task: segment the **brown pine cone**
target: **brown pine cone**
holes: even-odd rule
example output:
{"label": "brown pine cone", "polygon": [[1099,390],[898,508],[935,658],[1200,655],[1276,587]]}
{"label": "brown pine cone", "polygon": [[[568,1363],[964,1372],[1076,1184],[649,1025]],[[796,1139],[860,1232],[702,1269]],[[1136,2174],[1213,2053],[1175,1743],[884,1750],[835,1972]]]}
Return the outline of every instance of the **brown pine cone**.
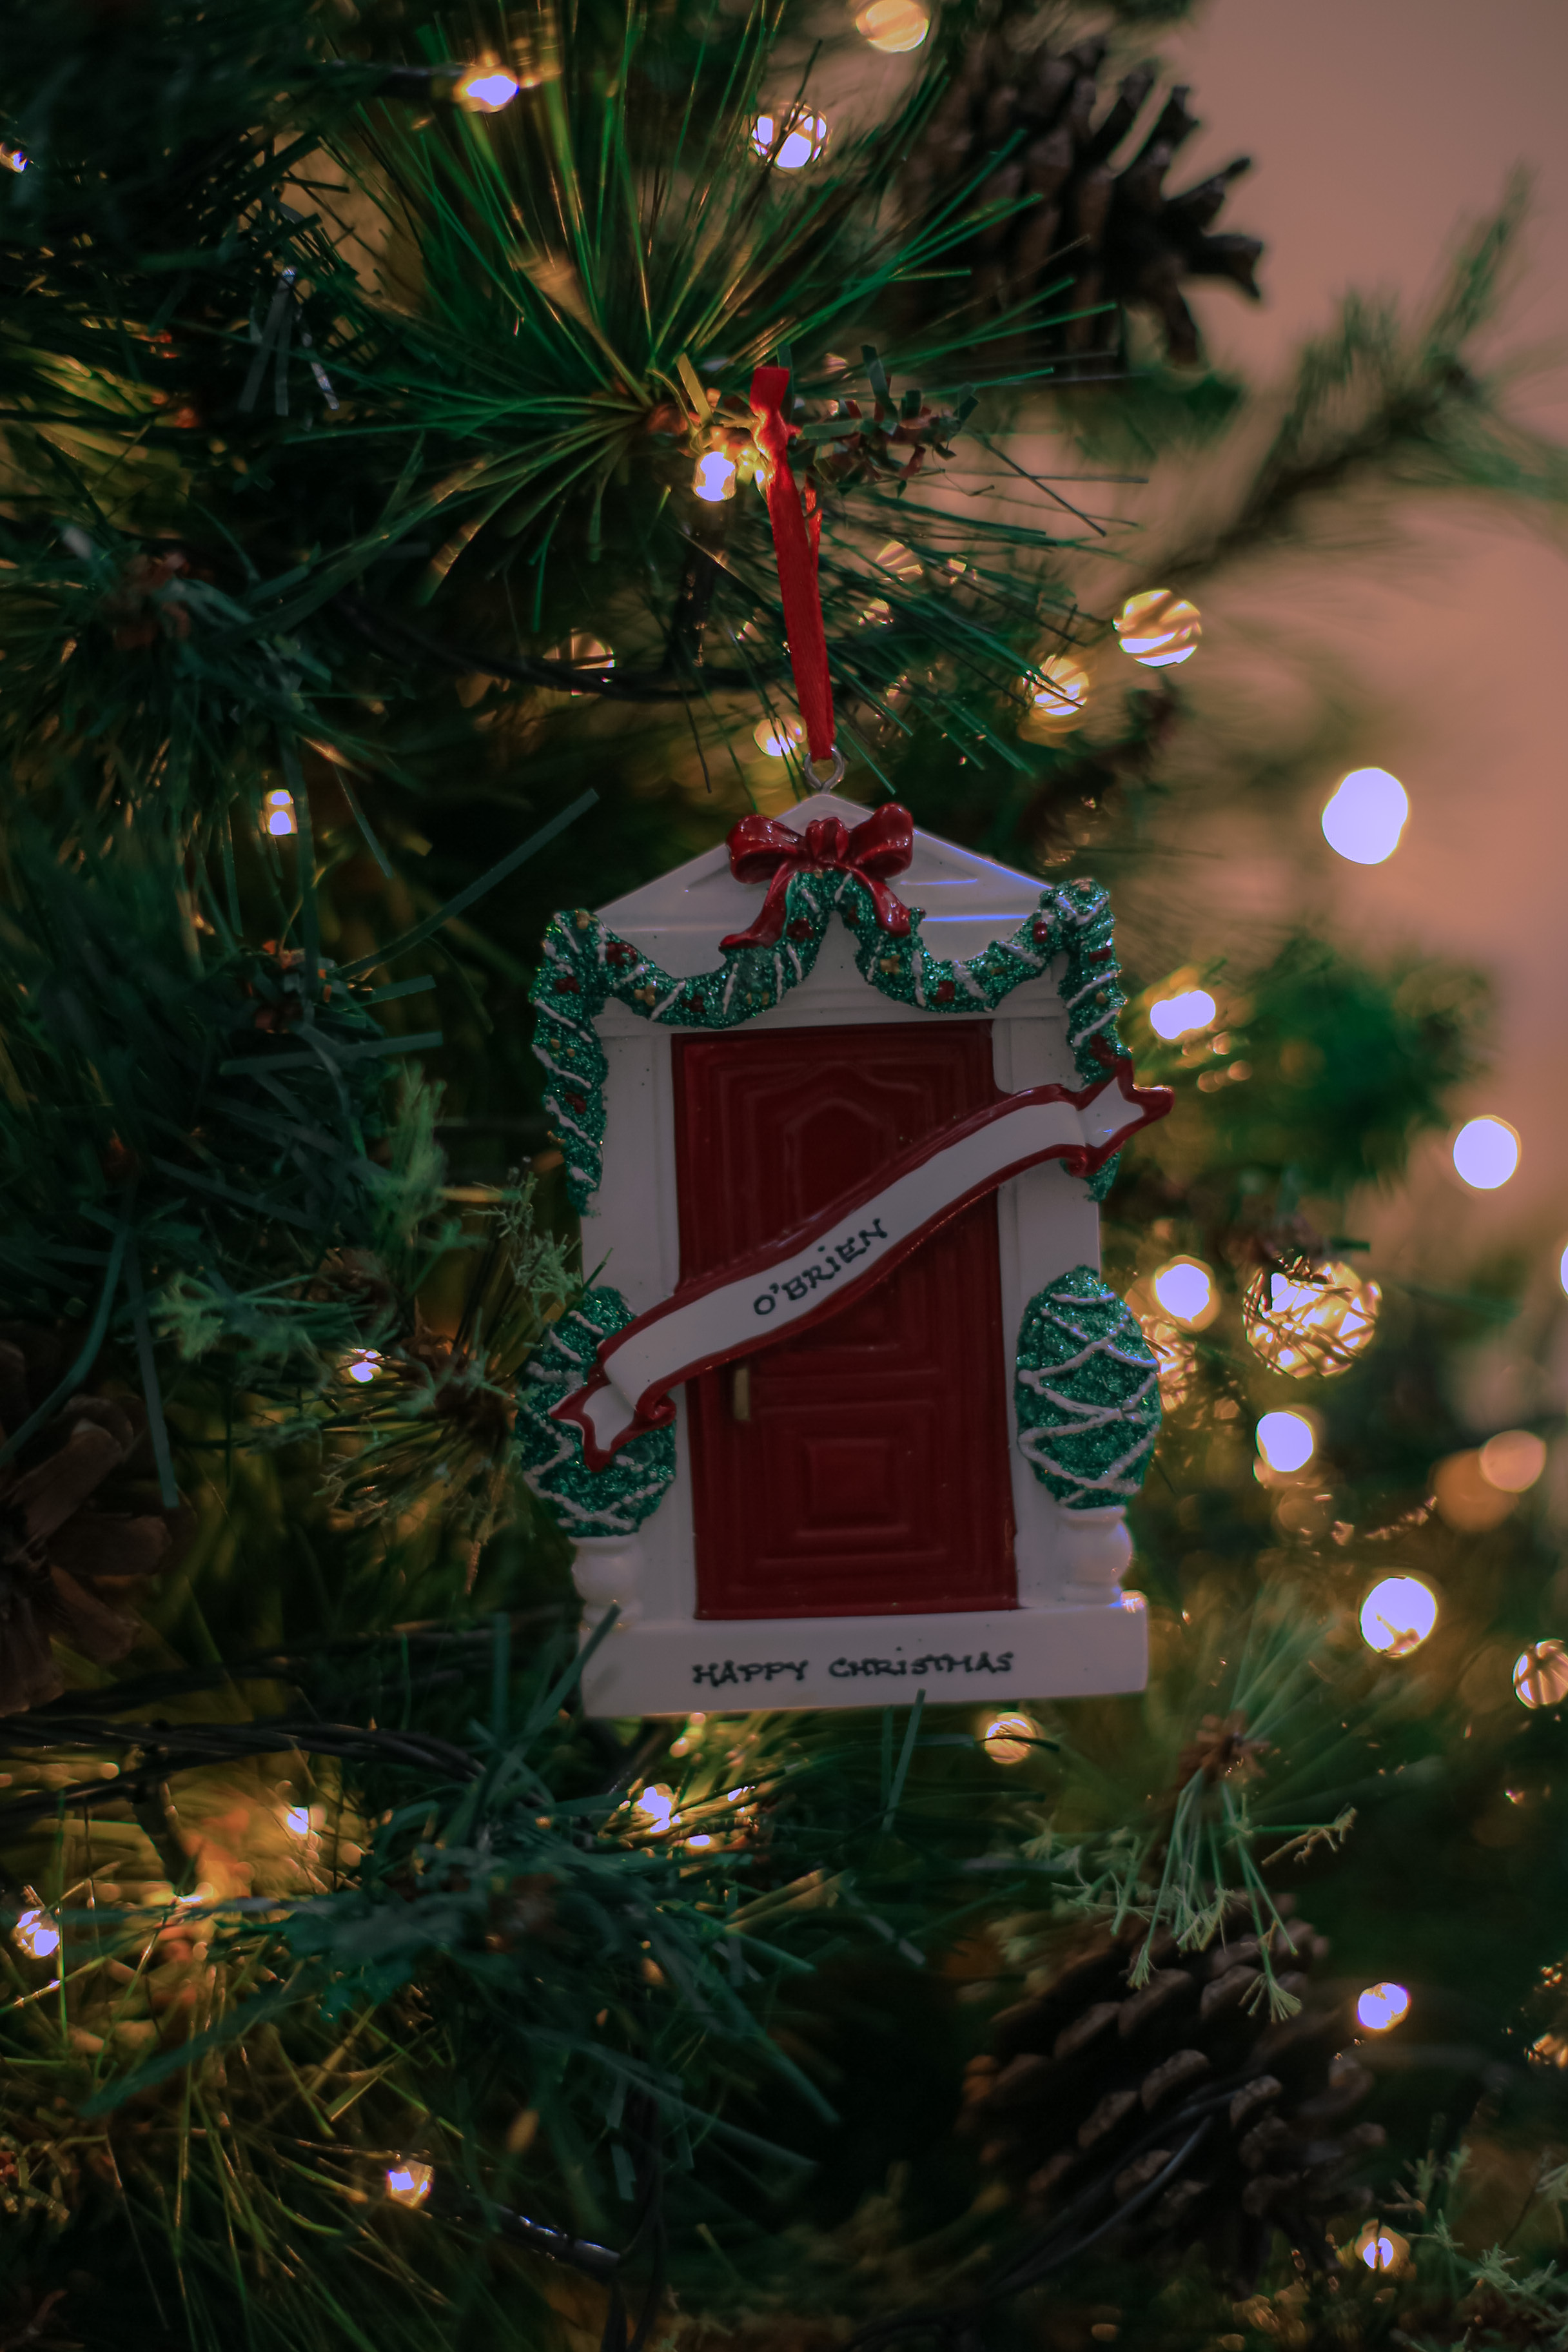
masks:
{"label": "brown pine cone", "polygon": [[[1180,2251],[1197,2240],[1238,2292],[1251,2291],[1278,2229],[1311,2263],[1328,2261],[1325,2217],[1363,2208],[1370,2192],[1347,2182],[1356,2165],[1384,2138],[1378,2125],[1343,2127],[1373,2078],[1352,2058],[1336,2053],[1350,2023],[1340,2004],[1310,2006],[1309,1971],[1328,1948],[1306,1923],[1293,1923],[1274,1946],[1280,1985],[1304,2001],[1298,2015],[1271,2024],[1263,2000],[1258,1937],[1246,1934],[1185,1956],[1166,1937],[1148,1984],[1134,1992],[1127,1980],[1142,1937],[1103,1937],[1049,1987],[994,2019],[992,2053],[971,2062],[962,2128],[983,2137],[983,2160],[1011,2186],[1029,2218],[1048,2227],[1070,2214],[1087,2234],[1127,2206],[1140,2238]],[[1184,2161],[1176,2161],[1201,2126],[1203,2134]],[[1131,2203],[1163,2178],[1159,2195]]]}
{"label": "brown pine cone", "polygon": [[[50,1645],[56,1637],[92,1662],[105,1664],[123,1655],[137,1638],[138,1622],[120,1604],[149,1576],[169,1564],[177,1514],[147,1504],[134,1473],[146,1418],[135,1402],[85,1392],[76,1395],[0,1469],[0,1714],[22,1710],[58,1696],[65,1683]],[[69,1360],[56,1335],[12,1326],[0,1328],[0,1430],[16,1431],[50,1391]]]}
{"label": "brown pine cone", "polygon": [[[1163,321],[1168,356],[1187,364],[1199,358],[1198,331],[1180,288],[1184,278],[1226,278],[1256,300],[1260,240],[1237,234],[1209,235],[1231,182],[1250,167],[1241,157],[1199,185],[1168,196],[1163,184],[1176,150],[1198,125],[1186,109],[1187,89],[1173,89],[1150,133],[1119,172],[1111,163],[1154,84],[1146,69],[1125,76],[1109,109],[1095,121],[1105,41],[1087,38],[1060,55],[1024,45],[1027,20],[1008,16],[972,39],[906,168],[902,186],[907,211],[916,219],[951,201],[955,185],[985,173],[976,193],[976,208],[1033,197],[1038,201],[983,226],[943,266],[969,266],[972,290],[963,307],[982,318],[994,317],[1069,274],[1071,282],[1052,307],[1075,314],[1108,302],[1152,310]],[[1064,355],[1097,371],[1117,359],[1116,320],[1100,310],[1047,330],[1047,340]],[[955,280],[931,280],[928,298],[947,310]]]}

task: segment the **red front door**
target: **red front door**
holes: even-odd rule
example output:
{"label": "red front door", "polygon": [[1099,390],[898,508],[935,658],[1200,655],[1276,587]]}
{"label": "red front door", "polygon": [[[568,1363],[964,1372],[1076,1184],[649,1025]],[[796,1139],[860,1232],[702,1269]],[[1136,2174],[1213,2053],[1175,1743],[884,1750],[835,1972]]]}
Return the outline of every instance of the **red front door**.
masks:
{"label": "red front door", "polygon": [[[991,1197],[953,1219],[860,1302],[797,1338],[687,1385],[700,1618],[853,1614],[1016,1604],[995,1201]],[[897,1152],[996,1099],[988,1024],[965,1023],[746,1032],[675,1040],[675,1099],[682,1276],[697,1277],[784,1233],[879,1171]]]}

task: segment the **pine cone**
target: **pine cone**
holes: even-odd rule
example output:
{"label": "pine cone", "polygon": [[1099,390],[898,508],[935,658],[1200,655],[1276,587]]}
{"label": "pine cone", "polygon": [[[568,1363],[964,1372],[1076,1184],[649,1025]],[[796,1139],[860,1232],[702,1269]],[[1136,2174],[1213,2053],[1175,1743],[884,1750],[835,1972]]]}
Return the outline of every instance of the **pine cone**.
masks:
{"label": "pine cone", "polygon": [[[1152,2201],[1137,2206],[1129,2227],[1176,2252],[1199,2240],[1238,2293],[1251,2291],[1278,2228],[1312,2263],[1330,2259],[1323,2218],[1364,2206],[1370,2192],[1345,2183],[1358,2160],[1384,2138],[1375,2124],[1342,2128],[1373,2079],[1353,2058],[1334,2054],[1349,2021],[1339,2006],[1308,2006],[1282,2023],[1270,2023],[1263,2000],[1257,1937],[1220,1941],[1202,1954],[1181,1954],[1166,1937],[1149,1983],[1133,1992],[1127,1979],[1140,1939],[1103,1937],[1045,1991],[997,2015],[993,2053],[971,2062],[963,2128],[984,2135],[983,2161],[1010,2184],[1030,2219],[1049,2225],[1071,2209],[1086,2235],[1165,2175],[1201,2124],[1204,2136]],[[1296,1923],[1275,1947],[1283,1988],[1301,1998],[1310,1992],[1308,1971],[1328,1948],[1308,1924]]]}
{"label": "pine cone", "polygon": [[[1112,102],[1096,124],[1097,79],[1107,43],[1089,38],[1059,55],[1021,44],[1026,21],[1015,16],[972,37],[960,66],[911,156],[902,181],[906,206],[915,218],[951,200],[955,185],[985,172],[975,200],[981,207],[1033,196],[1037,202],[982,227],[944,266],[966,263],[973,272],[971,307],[982,319],[1004,311],[1071,272],[1060,308],[1074,314],[1108,301],[1151,310],[1163,320],[1169,358],[1188,364],[1200,355],[1196,326],[1180,288],[1184,278],[1226,278],[1258,299],[1255,268],[1264,247],[1250,236],[1208,233],[1232,182],[1250,166],[1240,157],[1198,185],[1169,197],[1163,185],[1176,149],[1198,125],[1186,110],[1187,89],[1173,88],[1147,138],[1119,172],[1110,158],[1131,131],[1154,80],[1146,69],[1125,76]],[[1098,369],[1116,357],[1117,325],[1103,311],[1068,319],[1048,336],[1060,353]],[[932,280],[931,297],[946,308],[942,280]]]}
{"label": "pine cone", "polygon": [[[0,1471],[0,1714],[25,1709],[58,1696],[65,1684],[50,1646],[56,1636],[94,1663],[107,1664],[125,1654],[137,1637],[137,1621],[116,1603],[169,1561],[175,1514],[143,1505],[132,1465],[146,1427],[139,1404],[84,1391],[74,1396]],[[0,1326],[0,1429],[16,1431],[49,1392],[69,1362],[65,1347],[52,1333]]]}

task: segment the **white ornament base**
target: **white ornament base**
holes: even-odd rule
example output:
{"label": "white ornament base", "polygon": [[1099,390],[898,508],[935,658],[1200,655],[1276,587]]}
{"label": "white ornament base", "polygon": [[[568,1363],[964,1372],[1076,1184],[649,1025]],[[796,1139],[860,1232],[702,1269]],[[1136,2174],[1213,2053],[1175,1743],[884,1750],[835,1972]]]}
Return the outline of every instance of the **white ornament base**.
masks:
{"label": "white ornament base", "polygon": [[1102,1599],[1015,1609],[925,1614],[616,1624],[584,1670],[586,1712],[595,1717],[910,1705],[922,1688],[929,1703],[987,1703],[1138,1692],[1147,1685],[1147,1613],[1142,1594],[1116,1592]]}

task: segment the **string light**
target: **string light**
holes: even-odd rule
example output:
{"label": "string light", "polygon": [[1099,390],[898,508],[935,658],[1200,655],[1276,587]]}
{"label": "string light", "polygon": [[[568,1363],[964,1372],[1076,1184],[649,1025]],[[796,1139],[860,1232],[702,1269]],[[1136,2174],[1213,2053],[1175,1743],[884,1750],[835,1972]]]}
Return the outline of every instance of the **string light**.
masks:
{"label": "string light", "polygon": [[1395,777],[1380,768],[1363,768],[1348,772],[1324,807],[1321,820],[1322,832],[1331,847],[1349,862],[1370,866],[1384,862],[1397,847],[1409,811],[1408,796]]}
{"label": "string light", "polygon": [[1521,1147],[1518,1132],[1505,1120],[1488,1115],[1470,1119],[1459,1130],[1451,1148],[1454,1166],[1464,1182],[1474,1190],[1496,1190],[1511,1178],[1520,1163]]}
{"label": "string light", "polygon": [[798,108],[781,121],[770,114],[760,114],[752,127],[752,145],[759,158],[786,171],[798,170],[823,155],[828,138],[828,124],[824,117]]}
{"label": "string light", "polygon": [[58,1950],[61,1937],[58,1927],[39,1907],[22,1912],[14,1929],[16,1942],[32,1958],[38,1960],[47,1959]]}
{"label": "string light", "polygon": [[30,159],[23,149],[8,142],[0,141],[0,165],[19,175],[29,168]]}
{"label": "string light", "polygon": [[1157,1001],[1149,1007],[1148,1019],[1156,1034],[1168,1041],[1207,1029],[1214,1022],[1217,1009],[1215,998],[1205,990],[1196,987]]}
{"label": "string light", "polygon": [[1312,1424],[1300,1413],[1288,1411],[1275,1411],[1261,1416],[1254,1435],[1262,1463],[1274,1473],[1288,1475],[1302,1469],[1311,1459],[1317,1444]]}
{"label": "string light", "polygon": [[1568,1246],[1564,1246],[1559,1263],[1559,1283],[1564,1292],[1568,1294]]}
{"label": "string light", "polygon": [[284,837],[295,835],[299,829],[293,796],[285,788],[268,792],[264,797],[264,829],[270,836]]}
{"label": "string light", "polygon": [[1243,1328],[1253,1351],[1272,1369],[1296,1378],[1343,1373],[1373,1339],[1381,1299],[1379,1285],[1358,1276],[1351,1266],[1340,1262],[1330,1262],[1305,1274],[1261,1271],[1250,1283],[1243,1299]]}
{"label": "string light", "polygon": [[381,1365],[381,1357],[374,1351],[365,1350],[353,1357],[344,1368],[347,1378],[359,1384],[366,1384],[374,1379]]}
{"label": "string light", "polygon": [[495,59],[488,58],[474,65],[457,84],[454,94],[458,103],[469,110],[485,113],[498,112],[515,98],[521,86],[517,77]]}
{"label": "string light", "polygon": [[1025,1761],[1035,1752],[1040,1731],[1032,1718],[1024,1714],[999,1714],[985,1720],[981,1735],[986,1752],[993,1761],[1006,1767]]}
{"label": "string light", "polygon": [[699,457],[695,470],[693,487],[696,496],[706,502],[716,503],[732,499],[735,491],[738,469],[735,460],[722,450],[709,450]]}
{"label": "string light", "polygon": [[1410,2007],[1410,1995],[1405,1987],[1385,1979],[1369,1987],[1359,1995],[1356,2006],[1357,2021],[1364,2031],[1384,2033],[1400,2023],[1407,2014]]}
{"label": "string light", "polygon": [[1163,667],[1183,664],[1195,653],[1201,635],[1201,617],[1196,606],[1167,589],[1153,589],[1130,598],[1112,621],[1123,651],[1144,667]]}
{"label": "string light", "polygon": [[1053,656],[1020,681],[1030,698],[1030,708],[1022,724],[1026,735],[1049,735],[1074,728],[1082,716],[1089,693],[1089,677],[1081,665],[1067,656]]}
{"label": "string light", "polygon": [[410,2208],[417,2207],[429,2195],[434,2178],[434,2169],[428,2163],[411,2159],[400,2161],[388,2168],[385,2177],[388,2193],[395,2201]]}
{"label": "string light", "polygon": [[668,1784],[654,1784],[644,1788],[637,1800],[635,1811],[639,1827],[651,1829],[662,1834],[669,1828],[674,1813],[675,1799],[673,1791]]}
{"label": "string light", "polygon": [[1409,2242],[1398,2233],[1388,2231],[1380,2224],[1367,2224],[1356,2241],[1356,2251],[1363,2263],[1374,2272],[1388,2273],[1403,2267],[1409,2254]]}
{"label": "string light", "polygon": [[1513,1667],[1512,1683],[1515,1695],[1526,1708],[1554,1707],[1568,1700],[1568,1645],[1556,1639],[1546,1639],[1534,1644],[1520,1655]]}
{"label": "string light", "polygon": [[302,1840],[310,1834],[311,1823],[310,1811],[306,1806],[291,1806],[286,1810],[284,1817],[286,1827],[291,1834]]}
{"label": "string light", "polygon": [[1218,1316],[1221,1302],[1210,1269],[1199,1260],[1181,1255],[1156,1270],[1150,1285],[1163,1310],[1183,1329],[1193,1331],[1204,1329]]}
{"label": "string light", "polygon": [[901,54],[914,50],[923,44],[929,31],[930,20],[925,9],[918,5],[918,0],[872,0],[855,16],[855,26],[873,48],[885,54]]}
{"label": "string light", "polygon": [[782,759],[804,740],[804,730],[797,720],[784,716],[778,719],[764,719],[757,723],[753,730],[753,740],[765,756],[775,759]]}
{"label": "string light", "polygon": [[1371,1648],[1394,1660],[1409,1655],[1429,1637],[1436,1624],[1438,1612],[1436,1597],[1430,1587],[1418,1578],[1402,1575],[1382,1579],[1366,1596],[1360,1613],[1361,1635]]}
{"label": "string light", "polygon": [[911,583],[921,578],[923,569],[920,557],[905,544],[890,539],[882,544],[870,558],[871,568],[878,572],[888,574],[900,582]]}
{"label": "string light", "polygon": [[1545,1444],[1538,1435],[1525,1430],[1509,1430],[1494,1435],[1479,1450],[1479,1461],[1482,1475],[1490,1485],[1504,1493],[1512,1495],[1525,1492],[1537,1482],[1545,1467],[1547,1454]]}

